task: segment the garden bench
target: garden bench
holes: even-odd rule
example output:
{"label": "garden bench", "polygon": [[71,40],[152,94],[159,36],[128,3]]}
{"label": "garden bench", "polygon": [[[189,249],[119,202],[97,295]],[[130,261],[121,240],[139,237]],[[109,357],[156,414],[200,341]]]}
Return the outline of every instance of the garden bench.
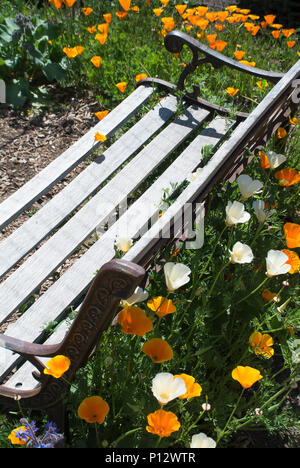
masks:
{"label": "garden bench", "polygon": [[[66,151],[0,205],[0,229],[6,227],[63,178],[95,149],[94,134],[98,131],[110,139],[120,127],[126,125],[125,131],[98,157],[36,213],[0,243],[0,324],[5,324],[14,313],[21,310],[0,337],[1,350],[0,357],[0,412],[8,411],[20,407],[47,411],[50,417],[63,427],[63,396],[78,369],[85,364],[105,329],[110,325],[122,298],[129,297],[145,277],[146,270],[163,246],[185,235],[189,242],[193,241],[189,209],[197,223],[204,215],[204,203],[214,185],[223,180],[234,181],[249,162],[249,150],[252,154],[260,149],[294,110],[298,103],[300,60],[285,74],[270,72],[243,65],[209,48],[182,32],[173,31],[165,37],[165,47],[172,53],[179,53],[184,45],[192,50],[192,60],[183,70],[176,85],[154,78],[147,78],[138,82],[136,89],[102,120]],[[274,82],[274,87],[250,115],[238,111],[234,119],[228,110],[201,99],[196,86],[191,93],[185,91],[185,78],[203,63],[209,63],[215,68],[226,66]],[[98,239],[44,292],[29,307],[21,308],[57,270],[96,230],[100,234]],[[174,195],[173,202],[160,217],[160,203],[167,188],[178,186],[201,165],[204,150],[208,145],[213,152],[198,179]],[[71,366],[63,379],[56,379],[43,373],[45,362],[59,353],[70,357]],[[114,244],[117,235],[124,232],[130,239],[139,236],[122,259],[117,259]],[[45,324],[60,321],[61,325],[57,327],[49,337],[45,332]],[[163,97],[154,101],[155,105],[139,118],[138,112],[159,96],[162,89]],[[79,310],[71,326],[66,317],[72,307]],[[196,247],[200,247],[204,241],[196,237]],[[137,194],[127,207],[127,201],[133,193]]]}

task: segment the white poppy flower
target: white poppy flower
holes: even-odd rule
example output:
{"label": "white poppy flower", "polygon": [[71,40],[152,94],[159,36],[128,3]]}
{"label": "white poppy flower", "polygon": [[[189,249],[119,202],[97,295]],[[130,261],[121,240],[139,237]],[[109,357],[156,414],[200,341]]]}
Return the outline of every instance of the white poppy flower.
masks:
{"label": "white poppy flower", "polygon": [[189,276],[191,272],[190,268],[185,265],[180,263],[175,263],[169,262],[164,265],[164,271],[166,284],[169,292],[173,292],[174,291],[183,285],[189,282],[190,280]]}
{"label": "white poppy flower", "polygon": [[233,202],[229,201],[226,207],[226,224],[227,226],[231,226],[236,224],[243,223],[247,222],[250,218],[250,214],[249,213],[245,211],[245,208],[243,204],[237,201]]}
{"label": "white poppy flower", "polygon": [[266,211],[265,208],[265,202],[262,200],[255,200],[252,205],[253,208],[256,216],[260,224],[261,223],[262,224],[269,216],[273,214],[275,210]]}
{"label": "white poppy flower", "polygon": [[124,307],[131,306],[139,302],[141,302],[145,301],[148,297],[149,296],[148,292],[143,290],[142,288],[138,286],[135,290],[133,294],[129,298],[121,300],[121,305]]}
{"label": "white poppy flower", "polygon": [[270,166],[271,169],[274,169],[278,167],[283,163],[286,161],[287,157],[281,154],[278,154],[272,151],[268,151],[264,152],[266,153]]}
{"label": "white poppy flower", "polygon": [[262,186],[263,188],[263,184],[262,182],[258,180],[254,180],[249,176],[245,174],[241,174],[237,179],[238,186],[244,200],[248,199],[250,197],[254,194],[261,192]]}
{"label": "white poppy flower", "polygon": [[280,274],[284,274],[288,272],[289,271],[291,266],[285,262],[289,260],[288,256],[281,251],[279,250],[270,250],[267,255],[266,262],[266,266],[267,270],[266,275],[269,277],[276,276]]}
{"label": "white poppy flower", "polygon": [[118,249],[125,253],[129,250],[133,243],[132,239],[131,239],[127,237],[117,237],[115,241],[116,245]]}
{"label": "white poppy flower", "polygon": [[176,398],[180,396],[185,394],[187,391],[185,383],[183,379],[179,377],[174,378],[174,375],[170,373],[165,373],[163,372],[158,374],[153,378],[152,383],[152,390],[153,394],[160,404],[164,405]]}
{"label": "white poppy flower", "polygon": [[229,252],[231,253],[230,260],[231,263],[241,263],[239,264],[246,263],[250,263],[253,259],[254,258],[252,250],[247,244],[244,244],[240,242],[236,242],[233,247],[233,250]]}
{"label": "white poppy flower", "polygon": [[191,448],[216,448],[216,441],[209,437],[204,433],[200,433],[192,436],[190,447]]}
{"label": "white poppy flower", "polygon": [[186,179],[187,181],[192,182],[198,179],[200,175],[203,170],[203,168],[199,168],[194,172],[189,174]]}

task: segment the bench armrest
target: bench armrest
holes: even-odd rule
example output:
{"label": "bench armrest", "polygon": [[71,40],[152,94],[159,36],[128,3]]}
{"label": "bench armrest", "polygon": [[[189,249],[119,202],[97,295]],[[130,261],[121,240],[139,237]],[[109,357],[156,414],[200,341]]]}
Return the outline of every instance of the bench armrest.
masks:
{"label": "bench armrest", "polygon": [[[192,73],[201,63],[210,63],[215,69],[223,66],[227,66],[249,74],[260,77],[275,83],[279,81],[284,75],[283,73],[272,72],[249,66],[240,63],[214,50],[185,33],[177,30],[173,30],[166,35],[164,43],[167,50],[172,53],[180,53],[184,45],[186,45],[192,50],[193,58],[191,62],[186,66],[179,79],[177,87],[182,90],[184,89],[184,82],[188,74]],[[199,59],[198,54],[199,52],[205,55],[205,57]]]}
{"label": "bench armrest", "polygon": [[47,357],[51,357],[55,355],[59,345],[46,345],[34,343],[27,342],[20,339],[15,338],[0,334],[0,346],[3,348],[8,349],[23,356],[32,356]]}

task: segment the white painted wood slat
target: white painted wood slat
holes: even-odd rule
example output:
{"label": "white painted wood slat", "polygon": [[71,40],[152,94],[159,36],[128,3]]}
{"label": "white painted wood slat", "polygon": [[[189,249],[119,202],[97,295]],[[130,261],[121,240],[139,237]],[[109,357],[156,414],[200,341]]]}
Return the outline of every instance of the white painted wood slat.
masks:
{"label": "white painted wood slat", "polygon": [[[216,118],[211,124],[198,135],[190,145],[154,183],[128,210],[129,219],[126,212],[68,271],[34,304],[26,312],[17,322],[8,327],[6,334],[10,336],[20,336],[29,341],[36,341],[38,337],[38,330],[41,330],[42,324],[50,320],[55,320],[54,315],[57,316],[87,289],[93,277],[93,273],[105,263],[113,258],[115,253],[113,248],[115,236],[119,231],[121,232],[129,227],[132,234],[136,234],[151,217],[158,211],[157,206],[160,200],[163,189],[172,182],[182,182],[191,171],[195,170],[201,161],[201,151],[204,146],[209,144],[216,145],[225,134],[228,128],[228,124],[224,119]],[[15,359],[9,350],[2,350],[2,359],[5,355],[6,367],[13,364]],[[128,226],[128,219],[136,221]],[[0,364],[0,373],[4,371]],[[65,291],[62,295],[59,290]]]}
{"label": "white painted wood slat", "polygon": [[0,278],[4,275],[63,221],[103,183],[133,154],[175,114],[177,101],[175,97],[169,96],[159,103],[104,152],[97,160],[92,163],[60,192],[33,216],[26,221],[23,225],[0,243]]}
{"label": "white painted wood slat", "polygon": [[190,107],[181,115],[174,120],[161,132],[132,160],[63,226],[25,262],[0,285],[0,321],[5,321],[42,283],[45,279],[63,263],[66,259],[95,229],[98,225],[104,223],[115,210],[118,205],[122,203],[155,168],[200,124],[209,113],[196,107]]}
{"label": "white painted wood slat", "polygon": [[98,123],[81,138],[44,169],[35,176],[27,183],[0,204],[0,230],[6,226],[43,194],[45,193],[68,173],[88,155],[92,148],[98,145],[94,141],[94,136],[97,131],[109,137],[141,107],[149,98],[153,92],[152,87],[140,86],[114,109],[103,120]]}

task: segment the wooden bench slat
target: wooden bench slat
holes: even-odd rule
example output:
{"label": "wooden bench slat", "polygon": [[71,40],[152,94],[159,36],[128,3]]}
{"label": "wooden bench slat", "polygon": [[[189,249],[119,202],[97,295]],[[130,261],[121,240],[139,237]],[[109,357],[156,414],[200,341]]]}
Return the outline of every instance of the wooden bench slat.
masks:
{"label": "wooden bench slat", "polygon": [[158,104],[105,151],[97,160],[92,163],[60,192],[33,216],[26,221],[23,225],[0,243],[0,278],[4,275],[61,223],[103,183],[135,152],[173,116],[176,110],[176,97],[168,96]]}
{"label": "wooden bench slat", "polygon": [[[105,263],[113,258],[115,254],[113,246],[115,234],[127,226],[126,212],[75,264],[67,270],[61,279],[57,280],[45,294],[27,310],[25,315],[19,318],[17,322],[8,327],[6,334],[10,336],[22,336],[24,340],[37,341],[41,333],[41,328],[44,323],[57,319],[66,308],[79,298],[88,287],[93,277],[93,273]],[[225,134],[233,123],[217,117],[193,141],[188,147],[154,183],[128,210],[131,219],[136,219],[133,229],[136,233],[152,215],[158,211],[157,206],[164,188],[170,182],[182,182],[191,171],[195,170],[201,161],[201,149],[208,144],[216,145]],[[2,367],[0,361],[0,374],[13,366],[16,359],[9,350],[3,350],[6,365]],[[149,205],[149,210],[143,209],[145,203]]]}
{"label": "wooden bench slat", "polygon": [[1,305],[0,320],[4,321],[40,286],[47,277],[61,265],[74,250],[80,246],[85,239],[91,235],[98,225],[104,223],[116,208],[173,150],[209,115],[208,111],[191,106],[180,116],[173,121],[161,132],[105,186],[44,244],[25,262],[0,285],[0,301]]}
{"label": "wooden bench slat", "polygon": [[6,226],[22,212],[51,188],[85,158],[93,148],[97,147],[94,140],[94,136],[97,131],[109,137],[141,107],[149,98],[154,91],[151,87],[140,86],[114,109],[103,120],[98,123],[75,143],[44,169],[35,176],[27,183],[0,204],[0,230]]}

